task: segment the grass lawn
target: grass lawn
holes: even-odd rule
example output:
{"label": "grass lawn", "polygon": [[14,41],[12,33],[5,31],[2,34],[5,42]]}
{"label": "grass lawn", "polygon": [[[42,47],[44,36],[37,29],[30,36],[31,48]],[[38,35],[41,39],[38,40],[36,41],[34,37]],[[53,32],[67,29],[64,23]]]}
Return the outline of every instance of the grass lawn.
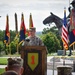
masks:
{"label": "grass lawn", "polygon": [[5,70],[6,69],[0,68],[0,74],[4,72]]}
{"label": "grass lawn", "polygon": [[22,55],[19,54],[12,54],[14,55],[9,54],[7,55],[2,55],[2,57],[18,57]]}
{"label": "grass lawn", "polygon": [[2,58],[5,57],[20,57],[20,55],[19,54],[16,54],[12,55],[3,55],[1,59],[0,57],[0,65],[6,65],[7,63],[7,59],[9,58]]}
{"label": "grass lawn", "polygon": [[7,63],[7,58],[0,58],[0,65],[6,65]]}

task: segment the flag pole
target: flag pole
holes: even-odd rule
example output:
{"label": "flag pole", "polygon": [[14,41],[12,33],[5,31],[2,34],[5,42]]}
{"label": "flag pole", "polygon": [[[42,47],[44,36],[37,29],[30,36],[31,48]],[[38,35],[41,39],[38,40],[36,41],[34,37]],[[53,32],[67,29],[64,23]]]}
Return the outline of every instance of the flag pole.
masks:
{"label": "flag pole", "polygon": [[[16,37],[18,37],[18,27],[17,18],[17,14],[15,12],[15,25],[16,33]],[[18,55],[18,41],[16,45],[17,53]],[[17,40],[17,39],[16,38],[16,40]]]}
{"label": "flag pole", "polygon": [[9,28],[9,16],[7,14],[7,21],[8,29],[7,27],[8,31],[7,29],[8,33],[8,37],[9,35],[8,42],[8,47],[9,55],[11,58],[11,48],[10,39],[10,35],[9,31],[10,33]]}
{"label": "flag pole", "polygon": [[[68,34],[66,33],[66,35],[65,35],[65,31],[67,32],[66,25],[67,25],[67,22],[66,22],[66,7],[64,7],[64,24],[63,24],[63,28],[62,28],[62,41],[63,41],[63,49],[64,51],[63,51],[64,58],[63,58],[63,65],[65,65],[65,55],[66,55],[66,49],[67,49],[67,39],[65,39],[65,36],[67,37]],[[65,36],[64,36],[65,35]]]}
{"label": "flag pole", "polygon": [[66,51],[64,47],[64,56],[63,61],[63,65],[65,65],[65,55]]}
{"label": "flag pole", "polygon": [[74,43],[73,45],[73,53],[74,51]]}
{"label": "flag pole", "polygon": [[18,25],[17,18],[17,14],[15,12],[15,24],[16,34],[18,34]]}
{"label": "flag pole", "polygon": [[9,48],[10,54],[10,59],[11,57],[11,43],[8,48]]}
{"label": "flag pole", "polygon": [[[71,53],[71,48],[69,45],[69,51],[70,51],[68,56],[71,56],[72,52]],[[71,24],[71,20],[72,20],[71,13],[70,15],[70,24]],[[70,6],[70,0],[69,1],[69,8]],[[71,25],[70,30],[71,30],[72,26]],[[70,45],[70,41],[69,44]],[[72,23],[73,23],[74,22],[72,22]]]}

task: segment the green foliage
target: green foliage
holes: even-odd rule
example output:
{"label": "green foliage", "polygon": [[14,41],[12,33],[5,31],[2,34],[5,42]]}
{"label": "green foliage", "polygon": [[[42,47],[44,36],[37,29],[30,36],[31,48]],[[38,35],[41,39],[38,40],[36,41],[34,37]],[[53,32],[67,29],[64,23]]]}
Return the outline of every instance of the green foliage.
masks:
{"label": "green foliage", "polygon": [[13,40],[16,35],[15,31],[10,30],[10,40],[13,41]]}
{"label": "green foliage", "polygon": [[46,34],[46,33],[50,32],[54,33],[59,40],[61,40],[61,38],[58,32],[58,30],[56,26],[54,26],[50,28],[44,28],[42,32],[42,34]]}
{"label": "green foliage", "polygon": [[56,36],[57,35],[55,35],[51,32],[48,33],[43,35],[42,38],[43,41],[48,50],[48,53],[55,52],[59,49],[61,49],[60,43]]}
{"label": "green foliage", "polygon": [[0,68],[0,74],[1,74],[6,71],[5,70],[4,68]]}
{"label": "green foliage", "polygon": [[48,27],[43,29],[42,33],[45,34],[51,31],[52,32],[55,34],[58,34],[58,30],[56,26],[49,28]]}
{"label": "green foliage", "polygon": [[0,58],[0,65],[6,65],[7,63],[7,58]]}
{"label": "green foliage", "polygon": [[[0,40],[1,42],[0,42],[0,54],[4,50],[7,55],[11,51],[11,54],[14,54],[17,51],[17,47],[16,46],[18,44],[19,41],[19,36],[16,36],[16,34],[15,31],[10,30],[10,44],[9,47],[6,48],[6,46],[3,44],[4,38],[5,38],[5,30],[2,31],[2,30],[0,30]],[[60,36],[58,35],[58,31],[56,27],[52,27],[52,28],[44,28],[43,32],[42,32],[43,34],[47,34],[48,32],[52,32],[53,35],[57,36],[58,39],[61,40]],[[47,37],[46,37],[46,42],[44,41],[46,44],[48,46],[48,44],[50,44],[50,46],[53,46],[54,48],[52,48],[50,47],[50,49],[52,50],[52,49],[55,50],[55,47],[54,47],[55,45],[54,41],[57,41],[57,40],[54,40],[54,37],[50,38],[50,36],[47,35]],[[39,35],[41,37],[42,34],[41,35]],[[53,43],[53,44],[50,44],[50,43]],[[49,50],[49,52],[52,52]],[[56,46],[58,48],[58,46]],[[51,41],[48,41],[51,40]],[[49,49],[49,47],[48,48]],[[53,33],[54,33],[54,34]],[[53,41],[52,41],[53,40]],[[47,42],[47,43],[46,42]],[[20,47],[20,46],[19,46]]]}
{"label": "green foliage", "polygon": [[10,45],[11,54],[13,54],[17,51],[16,47],[16,43],[12,41]]}
{"label": "green foliage", "polygon": [[14,54],[16,51],[16,43],[12,41],[8,46],[5,46],[5,52],[7,55],[10,54]]}
{"label": "green foliage", "polygon": [[3,43],[4,42],[0,41],[0,54],[1,56],[1,52],[3,51],[4,45],[3,47]]}
{"label": "green foliage", "polygon": [[[5,35],[5,30],[1,31],[3,30],[0,30],[0,55],[3,50],[4,50],[7,55],[9,51],[8,47],[4,46],[6,45],[2,43],[4,43]],[[15,31],[10,30],[10,41],[11,43],[16,35]],[[11,46],[12,46],[12,45],[11,44]],[[13,47],[14,47],[14,46],[13,45]],[[15,49],[14,48],[14,50],[15,50]]]}
{"label": "green foliage", "polygon": [[4,31],[0,30],[0,41],[4,41]]}

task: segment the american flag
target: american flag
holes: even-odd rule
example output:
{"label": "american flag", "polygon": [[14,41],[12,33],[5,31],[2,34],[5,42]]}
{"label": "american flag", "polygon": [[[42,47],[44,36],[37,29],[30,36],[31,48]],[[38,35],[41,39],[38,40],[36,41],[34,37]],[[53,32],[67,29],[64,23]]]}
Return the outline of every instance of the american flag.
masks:
{"label": "american flag", "polygon": [[62,38],[64,50],[65,48],[67,51],[68,47],[68,31],[67,26],[66,13],[66,8],[64,8],[64,22],[62,28]]}

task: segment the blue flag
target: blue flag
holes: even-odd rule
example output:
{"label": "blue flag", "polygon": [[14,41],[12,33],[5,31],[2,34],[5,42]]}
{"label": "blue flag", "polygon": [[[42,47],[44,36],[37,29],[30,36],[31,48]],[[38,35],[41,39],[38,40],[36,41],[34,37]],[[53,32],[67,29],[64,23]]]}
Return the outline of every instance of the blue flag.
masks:
{"label": "blue flag", "polygon": [[10,35],[9,28],[9,24],[8,20],[9,22],[8,16],[7,14],[6,19],[6,25],[5,36],[4,42],[6,45],[7,47],[9,45],[10,41]]}
{"label": "blue flag", "polygon": [[70,46],[73,46],[71,45],[75,44],[75,29],[73,29],[70,33],[69,38],[70,42]]}
{"label": "blue flag", "polygon": [[24,22],[24,15],[22,14],[21,22],[20,33],[20,44],[24,41],[26,36],[25,37],[26,32],[26,28]]}

